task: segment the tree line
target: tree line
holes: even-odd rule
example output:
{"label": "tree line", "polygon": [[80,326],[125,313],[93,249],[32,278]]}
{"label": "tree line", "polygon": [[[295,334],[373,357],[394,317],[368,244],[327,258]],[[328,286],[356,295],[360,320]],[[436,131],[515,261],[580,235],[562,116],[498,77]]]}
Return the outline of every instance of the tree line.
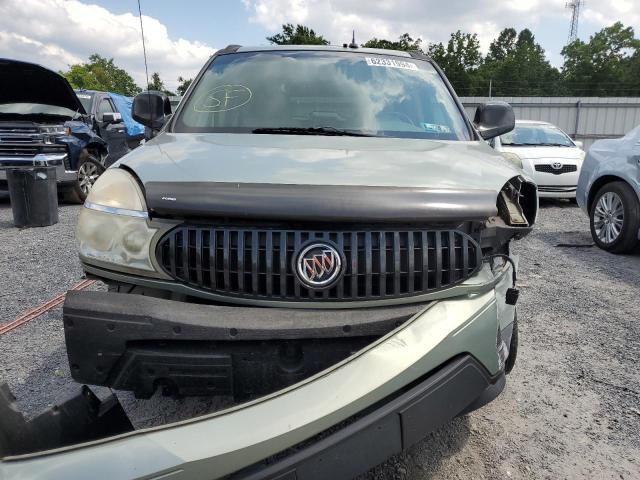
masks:
{"label": "tree line", "polygon": [[[486,55],[482,54],[477,35],[460,31],[451,34],[447,42],[424,44],[407,33],[394,40],[374,38],[362,43],[362,47],[420,52],[431,57],[443,70],[460,96],[640,96],[640,39],[636,38],[632,27],[626,27],[619,21],[591,36],[588,41],[577,39],[562,48],[563,64],[561,68],[553,67],[546,57],[545,52],[529,29],[504,28],[492,42]],[[75,88],[109,91],[131,96],[142,91],[127,72],[115,65],[113,60],[93,53],[87,63],[73,65],[63,74]],[[281,32],[266,38],[270,43],[281,45],[329,45],[330,41],[307,26],[284,24]],[[168,91],[158,73],[154,72],[148,85],[148,89],[159,90],[171,95],[183,95],[193,79],[178,78],[179,85],[175,92]]]}
{"label": "tree line", "polygon": [[[91,90],[114,92],[127,96],[134,96],[142,91],[129,73],[115,64],[113,58],[108,59],[94,52],[89,58],[88,62],[79,64],[71,65],[68,70],[59,72],[67,79],[73,88]],[[191,83],[193,79],[186,79],[181,76],[177,79],[179,84],[175,92],[168,90],[158,72],[153,73],[146,89],[162,91],[170,96],[183,95]]]}

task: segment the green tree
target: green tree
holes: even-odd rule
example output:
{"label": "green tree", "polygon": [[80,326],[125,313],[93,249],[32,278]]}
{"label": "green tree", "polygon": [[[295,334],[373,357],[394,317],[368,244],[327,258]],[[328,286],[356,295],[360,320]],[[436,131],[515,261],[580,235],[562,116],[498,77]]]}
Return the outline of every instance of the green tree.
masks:
{"label": "green tree", "polygon": [[500,33],[497,39],[494,40],[490,45],[487,57],[487,61],[502,61],[509,57],[515,51],[517,36],[518,36],[517,31],[513,28],[505,28]]}
{"label": "green tree", "polygon": [[544,49],[536,42],[533,33],[528,29],[524,29],[518,33],[512,28],[505,28],[491,44],[487,55],[479,71],[479,76],[482,87],[481,95],[488,95],[490,82],[493,96],[529,96],[560,95],[564,92],[561,82],[559,71],[551,65],[546,58]]}
{"label": "green tree", "polygon": [[564,58],[564,64],[562,74],[563,81],[570,94],[584,96],[631,96],[640,95],[640,40],[635,38],[633,27],[625,27],[621,22],[617,22],[611,26],[604,28],[590,37],[589,42],[584,42],[578,39],[566,46],[562,51]]}
{"label": "green tree", "polygon": [[89,58],[87,63],[71,65],[68,71],[62,73],[74,88],[113,92],[129,96],[133,96],[142,90],[136,85],[132,77],[124,70],[115,65],[113,58],[107,59],[94,52]]}
{"label": "green tree", "polygon": [[384,39],[374,38],[365,42],[362,46],[366,48],[371,48],[386,49],[408,51],[416,51],[423,52],[421,45],[421,39],[414,40],[408,33],[405,33],[399,37],[398,41],[391,41]]}
{"label": "green tree", "polygon": [[428,55],[442,68],[451,83],[459,95],[474,95],[479,93],[480,84],[479,69],[482,64],[482,55],[480,50],[480,46],[477,34],[464,33],[459,30],[450,36],[446,46],[442,42],[430,44],[427,50]]}
{"label": "green tree", "polygon": [[169,96],[173,96],[176,94],[170,91],[165,88],[164,83],[161,79],[158,72],[153,72],[151,82],[148,83],[148,90],[154,90],[162,92]]}
{"label": "green tree", "polygon": [[181,96],[183,96],[193,81],[193,78],[187,79],[186,79],[179,75],[178,79],[179,85],[176,90],[176,93]]}
{"label": "green tree", "polygon": [[273,44],[282,45],[328,45],[330,42],[320,35],[318,35],[310,28],[299,24],[294,27],[292,24],[282,24],[282,32],[270,37],[266,37],[267,40]]}

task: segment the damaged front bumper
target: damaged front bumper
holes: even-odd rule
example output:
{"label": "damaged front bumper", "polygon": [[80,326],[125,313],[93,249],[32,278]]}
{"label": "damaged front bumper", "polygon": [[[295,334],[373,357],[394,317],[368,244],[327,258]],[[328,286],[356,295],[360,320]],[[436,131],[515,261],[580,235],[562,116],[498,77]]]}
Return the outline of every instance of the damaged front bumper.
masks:
{"label": "damaged front bumper", "polygon": [[[456,415],[482,405],[498,395],[504,383],[502,343],[510,344],[505,336],[513,323],[514,307],[505,304],[503,292],[510,286],[509,267],[493,274],[486,265],[474,279],[476,292],[431,302],[400,325],[341,361],[293,385],[232,408],[168,426],[136,431],[117,437],[65,448],[47,454],[5,458],[0,470],[6,479],[47,477],[52,478],[144,478],[166,476],[173,478],[217,478],[233,474],[237,478],[313,478],[347,478],[382,461],[390,455],[407,448],[432,430]],[[153,322],[156,314],[134,320],[141,329]],[[109,336],[108,325],[95,336]],[[198,326],[183,326],[185,334]],[[237,328],[236,336],[247,333]],[[175,332],[172,325],[165,333]]]}

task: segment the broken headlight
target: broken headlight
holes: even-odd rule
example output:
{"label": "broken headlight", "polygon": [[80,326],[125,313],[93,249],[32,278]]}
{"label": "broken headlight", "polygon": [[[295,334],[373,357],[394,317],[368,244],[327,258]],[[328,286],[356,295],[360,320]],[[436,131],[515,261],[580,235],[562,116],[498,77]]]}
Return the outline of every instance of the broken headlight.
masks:
{"label": "broken headlight", "polygon": [[80,257],[83,262],[116,270],[122,270],[143,275],[152,275],[157,272],[150,258],[150,248],[153,237],[157,230],[149,227],[147,208],[143,194],[135,178],[123,169],[113,168],[106,171],[95,183],[79,216],[76,234],[76,239]]}
{"label": "broken headlight", "polygon": [[498,198],[498,211],[500,216],[505,223],[510,226],[523,227],[532,227],[536,220],[538,205],[537,190],[536,186],[521,177],[513,177],[502,189]]}

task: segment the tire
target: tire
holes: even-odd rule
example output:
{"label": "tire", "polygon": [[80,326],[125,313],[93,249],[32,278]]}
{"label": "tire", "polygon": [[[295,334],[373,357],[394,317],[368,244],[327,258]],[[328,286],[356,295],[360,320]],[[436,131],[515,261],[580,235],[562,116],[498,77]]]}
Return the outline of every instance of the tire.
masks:
{"label": "tire", "polygon": [[77,178],[72,187],[67,194],[67,199],[75,203],[84,203],[92,186],[100,175],[105,171],[105,167],[101,164],[99,160],[89,154],[81,160],[78,166]]}
{"label": "tire", "polygon": [[593,240],[601,249],[617,254],[629,252],[635,248],[638,242],[638,233],[640,229],[640,203],[634,190],[626,183],[621,180],[604,185],[597,193],[591,206],[590,213],[590,227]]}

